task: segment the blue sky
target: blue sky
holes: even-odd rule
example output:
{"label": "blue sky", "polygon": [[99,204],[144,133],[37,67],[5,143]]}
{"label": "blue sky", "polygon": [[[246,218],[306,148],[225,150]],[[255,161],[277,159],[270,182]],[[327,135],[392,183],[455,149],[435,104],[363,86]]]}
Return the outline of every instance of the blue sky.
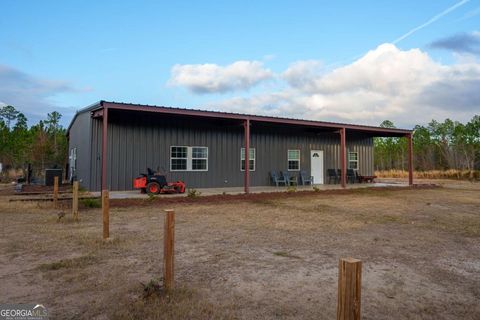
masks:
{"label": "blue sky", "polygon": [[[386,118],[393,119],[399,126],[410,127],[417,123],[424,123],[434,117],[440,120],[449,117],[463,121],[480,112],[480,96],[474,88],[480,81],[479,51],[480,35],[480,1],[240,1],[236,2],[220,1],[14,1],[2,0],[0,7],[0,103],[13,104],[34,122],[54,109],[64,114],[64,124],[68,124],[75,110],[102,99],[150,104],[220,110],[371,124],[377,124]],[[450,94],[439,102],[435,98],[440,94],[445,95],[445,87]],[[403,35],[409,35],[395,43]]]}

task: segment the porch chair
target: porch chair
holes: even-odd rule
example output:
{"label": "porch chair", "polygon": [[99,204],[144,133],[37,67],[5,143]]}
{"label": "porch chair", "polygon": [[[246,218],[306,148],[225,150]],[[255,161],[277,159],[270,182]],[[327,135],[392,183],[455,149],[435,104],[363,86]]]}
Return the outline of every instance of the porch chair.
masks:
{"label": "porch chair", "polygon": [[287,186],[287,182],[284,177],[280,177],[277,173],[276,171],[270,171],[270,176],[272,181],[276,186],[277,187],[282,183],[286,186]]}
{"label": "porch chair", "polygon": [[342,174],[341,173],[341,169],[337,169],[336,172],[337,170],[338,181],[340,182]]}
{"label": "porch chair", "polygon": [[298,185],[298,178],[296,176],[292,176],[289,172],[282,171],[282,176],[287,182],[289,186],[292,185]]}
{"label": "porch chair", "polygon": [[339,178],[335,169],[327,169],[328,181],[329,184],[331,184],[333,179],[333,183],[336,184],[339,182]]}
{"label": "porch chair", "polygon": [[313,176],[308,176],[306,172],[307,171],[301,170],[300,173],[300,179],[302,183],[302,185],[304,185],[308,184],[313,185],[314,181],[314,180]]}
{"label": "porch chair", "polygon": [[356,177],[355,175],[355,171],[352,169],[347,169],[347,180],[349,183],[353,183],[354,185]]}
{"label": "porch chair", "polygon": [[355,181],[359,182],[357,183],[362,183],[361,179],[361,175],[357,172],[359,171],[355,171]]}

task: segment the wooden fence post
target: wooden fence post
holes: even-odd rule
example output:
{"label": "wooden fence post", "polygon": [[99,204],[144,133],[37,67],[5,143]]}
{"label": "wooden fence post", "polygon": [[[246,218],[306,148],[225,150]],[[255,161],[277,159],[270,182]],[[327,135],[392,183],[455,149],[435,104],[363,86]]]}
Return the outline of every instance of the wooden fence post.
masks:
{"label": "wooden fence post", "polygon": [[55,209],[58,208],[58,201],[59,183],[59,177],[57,176],[55,176],[54,179],[53,197],[54,207]]}
{"label": "wooden fence post", "polygon": [[109,191],[107,190],[102,190],[102,203],[103,223],[103,239],[108,239],[109,237]]}
{"label": "wooden fence post", "polygon": [[175,219],[175,215],[174,210],[169,209],[164,211],[166,212],[164,226],[164,268],[163,272],[164,280],[164,289],[167,291],[174,288],[174,239]]}
{"label": "wooden fence post", "polygon": [[73,187],[72,206],[72,211],[73,217],[75,221],[78,221],[78,216],[79,212],[78,211],[79,193],[79,183],[78,181],[74,181],[73,183]]}
{"label": "wooden fence post", "polygon": [[359,320],[361,317],[361,284],[362,262],[359,260],[351,258],[340,259],[339,266],[338,291],[337,314],[337,320]]}

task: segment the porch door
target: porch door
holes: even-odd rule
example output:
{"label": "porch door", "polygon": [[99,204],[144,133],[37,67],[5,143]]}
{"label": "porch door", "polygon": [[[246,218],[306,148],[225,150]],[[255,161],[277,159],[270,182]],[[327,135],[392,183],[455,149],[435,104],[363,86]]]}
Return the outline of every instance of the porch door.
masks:
{"label": "porch door", "polygon": [[324,160],[323,151],[321,150],[311,150],[311,176],[312,174],[314,180],[314,184],[324,184]]}

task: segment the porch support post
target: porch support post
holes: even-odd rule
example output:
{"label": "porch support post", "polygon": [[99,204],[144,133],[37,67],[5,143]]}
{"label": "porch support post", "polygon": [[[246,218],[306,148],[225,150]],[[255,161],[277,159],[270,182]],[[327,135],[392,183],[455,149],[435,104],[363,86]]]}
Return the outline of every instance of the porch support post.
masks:
{"label": "porch support post", "polygon": [[412,133],[410,133],[406,135],[408,148],[408,162],[409,180],[409,185],[412,186],[413,184],[413,138]]}
{"label": "porch support post", "polygon": [[340,153],[341,161],[341,175],[340,180],[341,178],[341,184],[342,188],[346,188],[346,169],[347,165],[346,138],[346,131],[345,127],[340,129],[341,147]]}
{"label": "porch support post", "polygon": [[250,121],[251,120],[247,119],[244,122],[244,139],[245,155],[244,159],[245,163],[244,178],[244,192],[248,194],[249,192],[250,179],[249,174],[249,160],[250,138]]}
{"label": "porch support post", "polygon": [[107,143],[108,121],[108,107],[104,106],[103,108],[103,112],[102,135],[102,152],[101,156],[102,160],[101,167],[102,172],[101,175],[101,190],[108,190],[107,183]]}

